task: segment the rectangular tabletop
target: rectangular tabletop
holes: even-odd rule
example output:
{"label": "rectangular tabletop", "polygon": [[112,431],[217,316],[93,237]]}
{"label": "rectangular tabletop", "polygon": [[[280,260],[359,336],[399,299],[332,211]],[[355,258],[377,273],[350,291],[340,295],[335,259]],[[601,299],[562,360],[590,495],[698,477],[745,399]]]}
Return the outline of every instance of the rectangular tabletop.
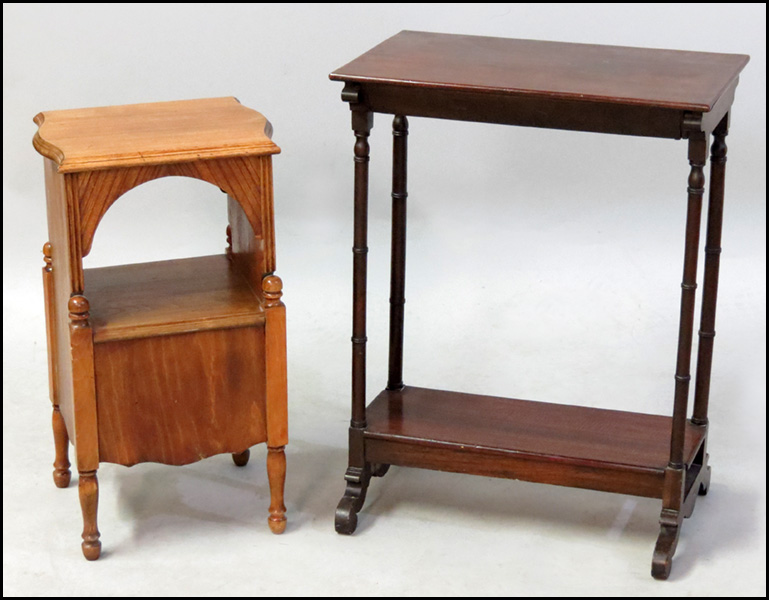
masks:
{"label": "rectangular tabletop", "polygon": [[359,102],[376,112],[554,128],[661,137],[686,137],[685,129],[699,126],[684,123],[687,113],[699,116],[702,130],[711,131],[729,110],[740,73],[750,58],[745,55],[609,46],[407,31],[402,31],[330,74],[331,79],[345,82],[354,87],[351,102]]}
{"label": "rectangular tabletop", "polygon": [[663,107],[702,112],[710,111],[723,93],[736,78],[750,59],[746,55],[697,52],[514,39],[408,31],[402,31],[331,74],[333,80],[397,83],[401,85],[482,91]]}

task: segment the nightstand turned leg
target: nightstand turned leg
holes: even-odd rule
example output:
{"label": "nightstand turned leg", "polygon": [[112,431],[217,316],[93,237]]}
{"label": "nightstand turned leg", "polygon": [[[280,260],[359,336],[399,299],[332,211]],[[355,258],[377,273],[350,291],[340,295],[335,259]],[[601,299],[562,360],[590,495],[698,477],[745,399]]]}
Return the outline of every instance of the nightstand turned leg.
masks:
{"label": "nightstand turned leg", "polygon": [[271,499],[269,510],[268,525],[274,534],[282,534],[286,527],[286,508],[284,502],[284,488],[286,472],[286,459],[284,449],[288,441],[287,422],[287,375],[286,352],[286,325],[285,306],[281,300],[282,294],[282,281],[278,276],[271,274],[263,277],[262,286],[266,316],[265,334],[267,433],[268,452],[267,461],[267,470]]}
{"label": "nightstand turned leg", "polygon": [[697,260],[701,219],[702,198],[704,193],[705,177],[703,171],[707,156],[708,135],[700,130],[701,120],[693,119],[688,125],[688,156],[691,167],[688,182],[688,203],[686,225],[685,247],[677,360],[675,379],[675,390],[669,463],[666,469],[663,487],[663,506],[660,519],[660,531],[653,555],[652,576],[657,579],[667,579],[672,566],[672,558],[675,552],[684,515],[684,499],[686,475],[686,465],[684,461],[684,446],[689,386],[695,303]]}
{"label": "nightstand turned leg", "polygon": [[52,427],[54,436],[55,452],[55,457],[53,477],[55,485],[60,488],[67,488],[71,479],[70,463],[68,456],[69,438],[64,420],[59,408],[58,400],[56,374],[56,348],[55,335],[53,273],[52,246],[49,241],[43,245],[44,262],[43,275],[46,327],[46,337],[48,353],[49,383],[49,394],[53,406],[52,415]]}
{"label": "nightstand turned leg", "polygon": [[276,534],[280,534],[284,532],[286,527],[286,508],[284,502],[284,488],[286,472],[286,461],[284,447],[268,447],[267,466],[267,470],[271,499],[268,522],[271,531]]}
{"label": "nightstand turned leg", "polygon": [[79,471],[79,483],[78,488],[81,507],[84,523],[82,549],[85,558],[89,560],[95,560],[99,558],[101,550],[100,533],[97,526],[98,498],[98,483],[96,471]]}
{"label": "nightstand turned leg", "polygon": [[56,487],[60,488],[64,488],[68,487],[71,480],[70,462],[68,456],[69,437],[68,436],[65,423],[58,406],[54,406],[52,416],[52,426],[54,435],[55,449],[55,457],[53,477]]}

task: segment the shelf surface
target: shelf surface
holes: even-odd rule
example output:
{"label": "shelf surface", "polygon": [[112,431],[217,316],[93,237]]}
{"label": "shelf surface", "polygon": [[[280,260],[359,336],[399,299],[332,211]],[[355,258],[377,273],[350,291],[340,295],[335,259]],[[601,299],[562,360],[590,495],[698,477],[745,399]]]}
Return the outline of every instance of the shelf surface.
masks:
{"label": "shelf surface", "polygon": [[742,55],[597,45],[408,31],[402,31],[331,74],[332,80],[389,84],[414,87],[482,92],[666,108],[703,112],[710,111],[747,63],[750,57]]}
{"label": "shelf surface", "polygon": [[202,257],[89,269],[85,269],[85,293],[90,305],[90,321],[96,342],[102,342],[205,330],[258,325],[264,322],[263,309],[259,298],[225,255]]}
{"label": "shelf surface", "polygon": [[[527,456],[539,460],[552,461],[590,467],[663,473],[669,459],[672,418],[664,416],[476,395],[412,387],[406,387],[400,391],[382,391],[368,408],[366,438],[474,453]],[[705,429],[687,423],[684,457],[688,464],[692,461],[705,435]]]}

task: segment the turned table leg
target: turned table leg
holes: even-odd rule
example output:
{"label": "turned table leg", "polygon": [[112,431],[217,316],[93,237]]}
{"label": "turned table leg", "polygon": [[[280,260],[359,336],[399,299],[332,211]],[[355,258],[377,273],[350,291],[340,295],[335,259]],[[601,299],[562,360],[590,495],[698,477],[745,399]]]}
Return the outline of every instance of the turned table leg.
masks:
{"label": "turned table leg", "polygon": [[[713,351],[715,333],[715,323],[721,248],[721,242],[727,149],[725,138],[728,133],[729,114],[727,113],[714,131],[714,139],[711,149],[711,171],[709,195],[705,252],[705,261],[699,342],[692,423],[704,427],[708,427],[708,409]],[[705,471],[697,490],[700,495],[706,495],[710,481],[710,468],[704,440],[701,452],[700,468]]]}
{"label": "turned table leg", "polygon": [[688,135],[688,156],[691,167],[688,183],[688,201],[681,303],[677,364],[675,378],[675,390],[669,465],[666,469],[663,488],[663,506],[660,519],[660,531],[653,555],[652,576],[658,579],[666,579],[669,575],[684,515],[682,509],[683,505],[686,468],[683,457],[689,384],[695,301],[697,262],[702,201],[705,179],[703,171],[707,155],[707,134],[699,130],[697,122]]}
{"label": "turned table leg", "polygon": [[284,502],[284,488],[286,472],[286,461],[284,447],[268,447],[267,464],[267,471],[271,497],[268,522],[270,528],[273,533],[280,534],[284,532],[286,527],[286,508]]}
{"label": "turned table leg", "polygon": [[366,425],[365,388],[366,366],[366,300],[368,189],[369,147],[368,139],[373,123],[373,114],[364,106],[356,102],[351,105],[352,113],[352,126],[356,139],[354,147],[355,176],[354,187],[353,303],[352,368],[352,413],[349,431],[349,441],[348,468],[345,474],[347,484],[345,492],[337,507],[335,515],[335,529],[338,533],[352,534],[357,526],[357,513],[362,508],[371,475],[370,468],[365,459],[364,436]]}
{"label": "turned table leg", "polygon": [[52,404],[52,425],[55,448],[55,457],[53,477],[55,485],[60,488],[67,488],[71,479],[70,462],[68,456],[69,438],[64,420],[59,408],[56,375],[56,352],[54,307],[53,270],[52,247],[50,242],[45,242],[43,249],[44,258],[43,279],[48,357],[49,379],[49,393]]}
{"label": "turned table leg", "polygon": [[86,559],[91,560],[95,560],[99,558],[101,550],[100,534],[97,524],[98,500],[98,483],[96,471],[79,471],[79,482],[78,486],[80,502],[84,525],[82,536],[83,540],[82,545],[82,550]]}

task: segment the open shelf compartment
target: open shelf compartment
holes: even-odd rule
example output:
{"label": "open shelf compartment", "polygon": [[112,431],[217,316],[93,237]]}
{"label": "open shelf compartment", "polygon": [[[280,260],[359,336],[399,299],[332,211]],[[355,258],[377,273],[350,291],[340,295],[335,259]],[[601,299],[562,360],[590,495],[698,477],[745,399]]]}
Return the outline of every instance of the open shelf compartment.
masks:
{"label": "open shelf compartment", "polygon": [[145,263],[85,269],[85,294],[90,304],[90,320],[95,343],[206,330],[258,325],[264,323],[264,313],[260,297],[252,288],[247,280],[226,255],[209,256]]}
{"label": "open shelf compartment", "polygon": [[[400,391],[382,391],[367,409],[366,458],[369,462],[400,465],[479,474],[661,498],[665,468],[669,459],[672,418],[664,416],[485,396],[404,386]],[[687,423],[685,453],[687,465],[693,461],[706,435],[706,428]]]}

